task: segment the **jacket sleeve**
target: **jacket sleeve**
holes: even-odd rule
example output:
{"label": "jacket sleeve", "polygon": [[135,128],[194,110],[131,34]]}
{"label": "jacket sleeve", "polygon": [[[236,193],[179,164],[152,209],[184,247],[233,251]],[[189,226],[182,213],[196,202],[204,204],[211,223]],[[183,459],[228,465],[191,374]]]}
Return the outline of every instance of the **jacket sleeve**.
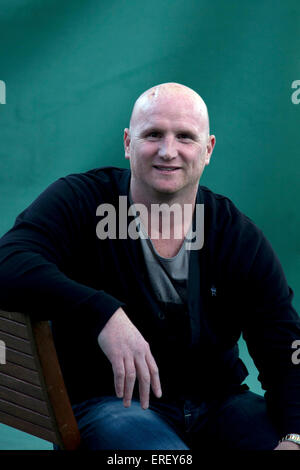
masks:
{"label": "jacket sleeve", "polygon": [[61,178],[50,186],[24,211],[17,218],[13,227],[0,239],[0,308],[11,311],[20,311],[31,315],[38,319],[53,319],[64,313],[74,316],[88,318],[92,330],[99,333],[110,317],[123,303],[103,291],[95,289],[77,282],[67,275],[68,267],[78,252],[80,245],[83,241],[87,223],[87,212],[83,202],[74,189],[68,178]]}
{"label": "jacket sleeve", "polygon": [[[288,285],[281,265],[270,244],[259,230],[258,240],[251,266],[244,281],[244,299],[245,312],[243,312],[243,336],[247,344],[249,352],[259,372],[258,378],[266,392],[265,397],[268,407],[275,419],[279,430],[283,436],[288,433],[300,433],[300,362],[293,360],[294,344],[300,340],[300,319],[292,304],[293,293]],[[244,248],[244,253],[240,256],[249,258],[251,244]]]}

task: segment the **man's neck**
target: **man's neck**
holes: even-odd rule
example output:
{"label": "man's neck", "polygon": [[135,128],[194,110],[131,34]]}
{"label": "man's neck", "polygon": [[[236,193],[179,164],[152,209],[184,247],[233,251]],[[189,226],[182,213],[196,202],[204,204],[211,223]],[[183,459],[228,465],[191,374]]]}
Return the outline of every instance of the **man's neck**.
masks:
{"label": "man's neck", "polygon": [[141,204],[146,208],[146,212],[140,214],[140,218],[147,229],[148,234],[151,239],[162,239],[172,241],[179,240],[183,240],[191,226],[196,199],[197,192],[197,188],[188,191],[187,194],[179,193],[171,194],[154,192],[149,196],[145,192],[141,193],[131,185],[130,192],[131,198],[134,204]]}

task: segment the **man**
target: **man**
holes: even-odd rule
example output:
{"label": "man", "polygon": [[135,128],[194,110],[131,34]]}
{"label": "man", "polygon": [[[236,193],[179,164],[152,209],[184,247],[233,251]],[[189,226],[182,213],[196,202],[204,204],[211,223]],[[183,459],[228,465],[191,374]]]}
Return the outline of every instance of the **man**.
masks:
{"label": "man", "polygon": [[[191,448],[254,449],[299,449],[300,419],[300,369],[291,359],[292,343],[300,338],[300,321],[291,304],[292,295],[277,258],[260,230],[227,199],[199,185],[200,178],[211,157],[216,139],[210,134],[207,108],[199,95],[183,85],[168,83],[148,89],[135,103],[129,127],[124,134],[125,157],[129,159],[131,171],[114,168],[96,169],[86,173],[62,178],[45,190],[33,204],[19,215],[14,226],[1,240],[0,259],[1,308],[25,311],[36,317],[50,319],[65,380],[81,434],[83,449],[187,449]],[[266,390],[265,398],[252,393],[242,383],[248,372],[238,356],[237,342],[242,332],[258,368],[262,385]],[[164,238],[164,222],[172,206],[176,209],[169,219],[169,234]],[[204,229],[204,242],[196,250],[193,244],[200,231]],[[204,224],[197,210],[204,206]],[[124,215],[129,215],[125,225],[128,232],[124,234]],[[111,214],[104,222],[102,217],[105,213]],[[159,214],[153,210],[161,205]]]}

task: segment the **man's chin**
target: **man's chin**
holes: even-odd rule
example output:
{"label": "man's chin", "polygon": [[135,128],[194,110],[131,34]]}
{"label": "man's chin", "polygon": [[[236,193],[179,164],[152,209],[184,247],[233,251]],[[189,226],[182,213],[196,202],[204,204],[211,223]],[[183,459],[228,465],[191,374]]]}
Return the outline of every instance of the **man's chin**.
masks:
{"label": "man's chin", "polygon": [[199,179],[198,181],[188,184],[183,184],[163,185],[157,184],[153,186],[152,185],[152,189],[156,194],[156,196],[163,198],[169,198],[182,195],[180,196],[184,197],[193,194],[197,191],[199,183]]}
{"label": "man's chin", "polygon": [[160,193],[164,194],[170,194],[178,192],[181,188],[181,186],[179,185],[155,185],[154,190],[155,190]]}
{"label": "man's chin", "polygon": [[160,185],[153,188],[155,192],[157,195],[161,195],[163,197],[171,196],[174,195],[174,196],[179,193],[182,189],[182,186],[160,186]]}

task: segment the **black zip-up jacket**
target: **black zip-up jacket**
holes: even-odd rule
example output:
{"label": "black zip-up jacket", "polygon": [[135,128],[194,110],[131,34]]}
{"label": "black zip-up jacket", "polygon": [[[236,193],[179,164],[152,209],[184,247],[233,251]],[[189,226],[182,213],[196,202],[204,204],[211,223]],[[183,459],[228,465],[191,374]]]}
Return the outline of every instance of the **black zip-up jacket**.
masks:
{"label": "black zip-up jacket", "polygon": [[188,285],[188,303],[179,311],[170,312],[157,303],[152,293],[139,240],[127,239],[99,239],[95,230],[100,219],[95,212],[101,203],[113,204],[116,209],[117,233],[119,196],[129,196],[130,170],[107,167],[61,178],[50,186],[25,210],[18,216],[14,225],[0,240],[0,309],[27,312],[36,318],[51,320],[58,353],[71,402],[76,403],[92,397],[115,393],[111,365],[97,343],[97,337],[111,315],[121,306],[148,342],[159,368],[164,398],[181,397],[199,400],[222,396],[240,385],[248,374],[246,367],[239,358],[237,342],[242,332],[258,371],[269,409],[275,417],[280,435],[293,432],[300,434],[300,365],[292,361],[292,343],[300,338],[300,320],[292,305],[292,291],[288,286],[280,264],[269,243],[252,221],[238,210],[228,198],[214,193],[200,185],[196,202],[204,205],[204,246],[199,250],[191,250]]}

